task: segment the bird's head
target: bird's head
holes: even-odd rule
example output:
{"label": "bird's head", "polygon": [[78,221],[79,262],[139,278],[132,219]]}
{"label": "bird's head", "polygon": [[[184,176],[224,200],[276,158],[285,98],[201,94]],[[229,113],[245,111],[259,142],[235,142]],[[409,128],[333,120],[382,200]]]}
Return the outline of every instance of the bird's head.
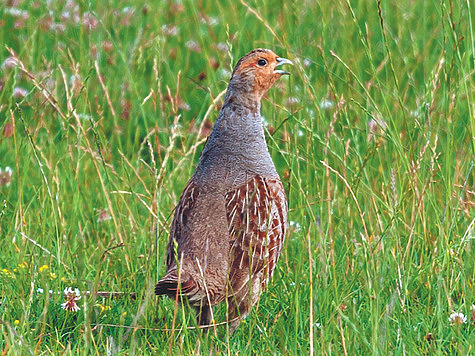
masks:
{"label": "bird's head", "polygon": [[284,64],[294,64],[289,60],[278,56],[272,51],[268,49],[254,49],[239,60],[234,69],[229,85],[229,89],[233,91],[235,95],[245,96],[252,100],[259,102],[264,95],[282,75],[290,74],[278,67]]}

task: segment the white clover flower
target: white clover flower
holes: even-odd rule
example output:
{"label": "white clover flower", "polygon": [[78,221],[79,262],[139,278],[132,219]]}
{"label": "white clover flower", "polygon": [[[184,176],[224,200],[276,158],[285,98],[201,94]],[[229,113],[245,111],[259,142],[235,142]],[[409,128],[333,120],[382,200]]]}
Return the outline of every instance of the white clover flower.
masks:
{"label": "white clover flower", "polygon": [[29,14],[28,11],[19,9],[15,7],[8,7],[4,9],[4,14],[7,14],[17,18],[22,18],[26,20],[29,18]]}
{"label": "white clover flower", "polygon": [[295,231],[300,231],[301,229],[301,224],[298,222],[294,221],[290,221],[289,223],[290,227],[295,229]]}
{"label": "white clover flower", "polygon": [[67,301],[61,304],[61,308],[67,311],[72,312],[76,312],[80,310],[80,308],[77,304],[76,301],[82,298],[79,291],[76,287],[74,290],[70,287],[66,287],[64,291],[64,295],[66,300]]}
{"label": "white clover flower", "polygon": [[215,26],[219,24],[220,22],[218,18],[214,17],[209,17],[208,20],[208,24],[211,26]]}
{"label": "white clover flower", "polygon": [[197,52],[195,53],[199,53],[201,52],[201,48],[199,44],[195,41],[190,39],[186,42],[185,46],[192,51]]}
{"label": "white clover flower", "polygon": [[178,34],[178,30],[177,26],[170,24],[169,25],[163,24],[161,28],[163,34],[170,36],[175,36]]}
{"label": "white clover flower", "polygon": [[334,103],[333,101],[327,99],[323,99],[320,103],[319,105],[321,109],[329,109],[333,107]]}
{"label": "white clover flower", "polygon": [[11,168],[7,166],[3,172],[0,166],[0,186],[4,185],[8,187],[10,185],[12,178],[12,176],[13,172]]}
{"label": "white clover flower", "polygon": [[135,11],[135,7],[131,6],[127,6],[122,9],[122,13],[130,15],[134,13]]}
{"label": "white clover flower", "polygon": [[220,80],[229,80],[229,79],[231,76],[231,72],[228,70],[224,68],[219,68],[217,72],[217,75]]}
{"label": "white clover flower", "polygon": [[28,92],[25,88],[19,87],[15,87],[13,91],[13,97],[17,99],[23,98],[27,96]]}
{"label": "white clover flower", "polygon": [[219,42],[217,45],[217,49],[222,52],[228,52],[229,50],[229,48],[227,44],[223,42]]}
{"label": "white clover flower", "polygon": [[42,288],[37,288],[36,292],[42,294],[44,291]]}
{"label": "white clover flower", "polygon": [[18,64],[18,60],[14,57],[10,57],[12,56],[8,57],[7,57],[2,64],[1,67],[2,70],[11,69],[17,66]]}
{"label": "white clover flower", "polygon": [[463,313],[459,312],[453,312],[449,317],[449,322],[454,325],[461,325],[467,323],[467,318]]}

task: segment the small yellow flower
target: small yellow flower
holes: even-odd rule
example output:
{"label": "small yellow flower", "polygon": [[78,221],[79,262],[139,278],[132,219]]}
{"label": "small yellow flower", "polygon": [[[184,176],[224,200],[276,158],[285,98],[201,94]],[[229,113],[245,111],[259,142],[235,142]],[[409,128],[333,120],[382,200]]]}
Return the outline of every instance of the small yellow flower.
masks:
{"label": "small yellow flower", "polygon": [[62,278],[61,276],[61,281],[64,282],[68,281],[67,280],[67,278],[63,276]]}
{"label": "small yellow flower", "polygon": [[18,319],[14,321],[14,325],[19,325],[20,323],[20,322]]}
{"label": "small yellow flower", "polygon": [[99,303],[97,303],[96,306],[98,306],[100,310],[100,314],[101,314],[106,311],[111,310],[111,306],[105,306]]}
{"label": "small yellow flower", "polygon": [[122,315],[122,317],[126,317],[127,316],[127,312],[123,312]]}
{"label": "small yellow flower", "polygon": [[17,268],[14,268],[13,271],[14,272],[16,273],[17,272]]}
{"label": "small yellow flower", "polygon": [[18,265],[19,268],[28,268],[28,265],[26,261],[23,262],[19,264]]}
{"label": "small yellow flower", "polygon": [[52,279],[56,279],[57,277],[58,276],[54,273],[50,273],[50,278]]}
{"label": "small yellow flower", "polygon": [[102,314],[105,309],[105,308],[102,304],[98,303],[95,305],[98,306],[100,310],[100,314]]}
{"label": "small yellow flower", "polygon": [[9,274],[9,270],[5,268],[3,268],[2,271],[4,274]]}
{"label": "small yellow flower", "polygon": [[39,272],[42,272],[50,268],[49,267],[48,265],[41,265],[43,266],[39,267]]}

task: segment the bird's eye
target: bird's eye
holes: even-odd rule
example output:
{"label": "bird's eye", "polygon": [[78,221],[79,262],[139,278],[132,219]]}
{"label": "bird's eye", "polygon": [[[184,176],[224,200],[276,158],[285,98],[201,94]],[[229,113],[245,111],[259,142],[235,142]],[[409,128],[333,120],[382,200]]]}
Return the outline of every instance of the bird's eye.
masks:
{"label": "bird's eye", "polygon": [[263,59],[259,59],[257,63],[258,65],[263,67],[264,66],[267,64],[267,60]]}

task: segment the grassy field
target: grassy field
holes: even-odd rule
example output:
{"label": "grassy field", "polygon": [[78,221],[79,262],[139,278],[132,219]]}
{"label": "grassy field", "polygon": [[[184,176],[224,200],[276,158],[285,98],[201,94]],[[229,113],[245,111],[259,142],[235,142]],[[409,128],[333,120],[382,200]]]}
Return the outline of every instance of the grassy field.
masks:
{"label": "grassy field", "polygon": [[[422,355],[442,354],[460,355],[475,354],[475,248],[474,244],[475,62],[474,4],[470,0],[402,1],[174,1],[89,2],[73,1],[3,1],[0,5],[0,196],[0,350],[7,355],[46,354],[186,354],[196,353],[250,354]],[[257,306],[230,339],[223,325],[208,334],[195,330],[194,314],[187,308],[175,308],[174,301],[153,296],[153,287],[165,270],[164,258],[173,209],[194,168],[217,114],[231,71],[239,57],[255,47],[266,47],[295,62],[290,78],[283,78],[261,104],[269,148],[287,190],[290,228],[275,274]],[[77,313],[62,310],[64,288],[78,288],[82,293]],[[84,291],[122,292],[112,298]],[[216,308],[217,322],[225,320],[224,306]]]}

